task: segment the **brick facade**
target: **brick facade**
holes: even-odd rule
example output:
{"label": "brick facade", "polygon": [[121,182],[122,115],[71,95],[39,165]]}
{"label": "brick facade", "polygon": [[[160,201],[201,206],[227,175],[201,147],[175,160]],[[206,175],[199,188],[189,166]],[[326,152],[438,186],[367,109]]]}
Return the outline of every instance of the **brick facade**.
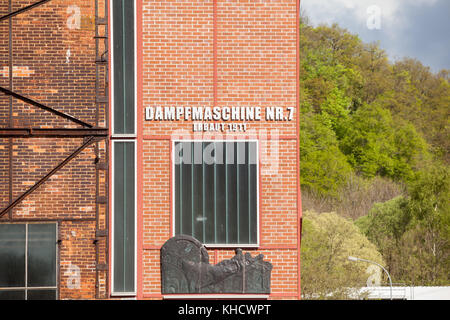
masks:
{"label": "brick facade", "polygon": [[[138,268],[138,297],[143,298],[161,298],[159,259],[159,250],[166,240],[175,234],[172,225],[173,209],[171,204],[173,188],[170,156],[172,140],[181,138],[196,139],[258,139],[260,146],[260,167],[259,212],[260,242],[257,248],[243,250],[254,255],[263,253],[266,260],[273,262],[271,299],[299,299],[299,224],[298,173],[297,116],[291,121],[266,121],[264,112],[261,121],[248,122],[248,131],[239,133],[221,132],[193,133],[193,121],[145,121],[144,108],[150,106],[217,107],[260,107],[264,111],[265,107],[297,107],[297,52],[296,48],[298,3],[291,0],[275,0],[153,1],[138,1],[138,14],[142,20],[142,44],[138,51],[138,55],[142,54],[142,77],[139,83],[138,142],[143,156],[140,160],[142,176],[137,188],[143,190],[141,197],[143,215],[138,228],[142,235],[142,247],[138,249],[138,255],[143,257]],[[209,250],[210,262],[215,263],[234,256],[234,248],[215,248],[211,246]]]}
{"label": "brick facade", "polygon": [[[257,138],[260,148],[259,179],[259,247],[243,250],[254,255],[261,253],[273,264],[271,299],[296,299],[300,297],[299,243],[301,210],[298,175],[298,28],[299,0],[136,0],[137,38],[137,239],[137,299],[161,299],[159,248],[173,235],[172,172],[171,153],[173,140],[182,134],[194,139],[210,139]],[[97,111],[95,85],[95,0],[54,0],[12,18],[13,91],[99,127],[110,125],[107,115],[110,110],[102,106]],[[106,204],[99,203],[96,194],[105,195],[109,193],[107,171],[101,171],[96,184],[96,163],[105,161],[109,151],[110,139],[89,146],[7,214],[0,218],[0,223],[35,222],[58,222],[58,282],[60,299],[90,299],[110,297],[110,283],[106,275],[110,270],[110,247],[104,238],[95,237],[99,230],[110,228],[111,213]],[[29,188],[83,143],[83,138],[0,138],[0,209]],[[193,134],[192,121],[145,121],[145,108],[149,106],[216,107],[262,107],[262,120],[248,122],[248,132]],[[81,128],[78,125],[15,99],[10,113],[10,98],[0,93],[0,128]],[[0,21],[0,87],[9,88],[9,20]],[[265,107],[293,107],[295,111],[291,121],[265,121]],[[210,247],[210,263],[217,263],[234,255],[234,249]],[[12,0],[12,12],[31,4],[36,0]],[[8,13],[8,0],[0,1],[0,17]],[[100,16],[104,16],[104,0],[99,0]],[[106,264],[109,271],[97,266]]]}
{"label": "brick facade", "polygon": [[[33,100],[96,126],[95,83],[95,47],[94,34],[95,0],[76,0],[72,1],[54,0],[12,17],[12,43],[13,91]],[[58,223],[58,266],[59,299],[90,299],[106,297],[106,271],[100,271],[97,281],[95,240],[97,229],[105,228],[106,206],[99,207],[99,218],[97,223],[96,210],[95,144],[92,144],[55,174],[8,213],[0,218],[0,223]],[[12,200],[18,197],[83,144],[83,138],[0,138],[0,208],[4,208]],[[0,128],[81,128],[77,124],[16,99],[12,99],[12,110],[10,114],[10,98],[0,93]],[[0,22],[0,86],[9,89],[9,19]],[[9,0],[0,1],[0,17],[37,2],[33,0],[12,0],[9,12]],[[106,261],[106,244],[104,238],[99,243],[99,262]],[[105,127],[105,106],[99,110],[99,126]],[[105,141],[98,143],[100,159],[105,159]],[[101,189],[105,192],[105,174],[99,176]],[[10,196],[10,164],[12,172],[12,195]],[[80,281],[68,288],[78,274]],[[99,295],[95,285],[98,280]]]}

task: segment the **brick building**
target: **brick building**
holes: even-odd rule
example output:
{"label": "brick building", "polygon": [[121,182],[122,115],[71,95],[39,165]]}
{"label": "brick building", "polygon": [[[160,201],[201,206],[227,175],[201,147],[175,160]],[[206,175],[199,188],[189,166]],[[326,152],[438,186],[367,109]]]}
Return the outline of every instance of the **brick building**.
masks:
{"label": "brick building", "polygon": [[206,246],[212,264],[229,259],[239,247],[252,255],[261,254],[273,265],[270,294],[259,297],[273,299],[300,299],[300,237],[301,205],[299,184],[298,121],[298,44],[299,0],[3,0],[0,4],[0,271],[0,299],[97,299],[120,298],[154,299],[171,298],[161,292],[160,248],[168,239],[178,234],[192,235]]}

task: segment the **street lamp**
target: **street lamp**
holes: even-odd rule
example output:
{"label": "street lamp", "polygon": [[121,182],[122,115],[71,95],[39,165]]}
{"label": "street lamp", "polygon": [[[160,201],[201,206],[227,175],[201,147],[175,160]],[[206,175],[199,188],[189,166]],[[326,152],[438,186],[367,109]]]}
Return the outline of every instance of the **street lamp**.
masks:
{"label": "street lamp", "polygon": [[359,261],[361,261],[377,265],[378,266],[384,270],[384,271],[387,275],[390,283],[390,300],[392,300],[392,281],[390,275],[386,269],[381,265],[373,261],[368,260],[351,256],[350,257],[349,255],[348,260],[356,262]]}

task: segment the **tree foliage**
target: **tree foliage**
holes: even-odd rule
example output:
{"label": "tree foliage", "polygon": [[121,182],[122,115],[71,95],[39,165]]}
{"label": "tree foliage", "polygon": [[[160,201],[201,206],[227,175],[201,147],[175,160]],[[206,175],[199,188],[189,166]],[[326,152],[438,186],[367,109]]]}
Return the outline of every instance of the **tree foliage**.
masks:
{"label": "tree foliage", "polygon": [[[422,110],[424,101],[423,94],[431,94],[431,89],[436,90],[437,82],[429,80],[426,88],[417,88],[422,78],[433,79],[434,75],[414,64],[415,68],[406,60],[402,63],[390,64],[384,51],[376,44],[365,44],[359,38],[336,25],[312,27],[303,23],[301,35],[301,70],[300,74],[301,98],[301,171],[302,187],[322,195],[336,196],[339,189],[354,172],[368,178],[379,176],[387,177],[397,181],[410,180],[423,159],[430,159],[429,146],[422,136],[421,116],[413,117],[417,110]],[[437,109],[444,113],[445,94],[441,92]],[[441,86],[448,85],[448,81],[440,79]],[[408,117],[401,116],[408,112]]]}
{"label": "tree foliage", "polygon": [[450,267],[450,234],[449,230],[450,224],[450,171],[443,165],[434,165],[426,170],[417,172],[417,178],[412,181],[408,188],[408,197],[398,197],[386,202],[377,204],[370,211],[368,215],[359,218],[355,223],[367,237],[379,249],[387,263],[389,271],[397,281],[419,285],[431,285],[447,284],[450,280],[448,271]]}
{"label": "tree foliage", "polygon": [[300,150],[302,167],[300,172],[300,176],[302,185],[305,189],[313,190],[323,195],[331,195],[336,196],[339,188],[343,185],[352,169],[346,158],[341,152],[339,148],[335,133],[332,129],[330,124],[325,121],[321,115],[314,115],[310,117],[304,118],[301,122],[301,138]]}
{"label": "tree foliage", "polygon": [[[363,43],[360,38],[335,24],[312,27],[302,15],[300,38],[300,174],[303,197],[303,208],[323,212],[335,211],[339,216],[352,217],[370,242],[376,245],[395,281],[426,285],[449,283],[450,221],[449,167],[450,161],[450,70],[433,73],[418,60],[407,57],[392,63],[377,43]],[[347,267],[331,265],[325,258],[330,251],[330,239],[322,219],[341,225],[337,218],[325,215],[321,218],[310,213],[304,224],[307,231],[302,245],[306,245],[302,258],[306,265],[314,265],[313,260],[327,261],[317,272],[307,268],[302,270],[305,286],[314,286],[313,276],[325,283],[325,275],[332,277],[335,285],[345,283],[330,269],[345,271]],[[322,296],[325,291],[317,284],[317,288]],[[307,292],[313,292],[312,287],[306,287]],[[314,275],[307,275],[308,269]],[[344,281],[354,281],[347,277]],[[308,234],[315,234],[309,239]]]}
{"label": "tree foliage", "polygon": [[402,237],[406,231],[411,219],[411,217],[406,209],[407,205],[407,201],[404,197],[400,196],[386,202],[375,204],[368,215],[361,217],[354,222],[367,237],[371,242],[375,244],[382,254],[387,263],[387,269],[398,282],[398,274],[397,265],[395,258],[402,249],[400,245]]}
{"label": "tree foliage", "polygon": [[305,299],[345,299],[352,295],[351,289],[366,285],[368,276],[367,271],[367,265],[348,261],[348,256],[364,257],[381,264],[383,263],[381,255],[376,248],[358,229],[351,220],[342,217],[335,213],[323,213],[305,212],[303,217],[302,246],[301,252],[302,256],[302,293]]}
{"label": "tree foliage", "polygon": [[417,250],[410,254],[423,264],[422,273],[418,276],[414,277],[414,281],[423,283],[448,284],[450,280],[450,276],[449,272],[450,268],[450,169],[440,164],[436,164],[428,168],[416,173],[416,179],[409,185],[409,198],[408,209],[409,213],[413,218],[412,231],[416,230],[418,232],[412,232],[407,239],[416,243],[415,247]]}
{"label": "tree foliage", "polygon": [[371,178],[377,175],[384,176],[397,180],[408,180],[413,176],[413,171],[419,160],[427,157],[427,149],[425,141],[418,135],[415,129],[411,124],[395,122],[394,121],[389,110],[373,104],[363,106],[356,111],[346,125],[342,133],[340,141],[340,147],[342,151],[348,158],[354,169],[366,177]]}

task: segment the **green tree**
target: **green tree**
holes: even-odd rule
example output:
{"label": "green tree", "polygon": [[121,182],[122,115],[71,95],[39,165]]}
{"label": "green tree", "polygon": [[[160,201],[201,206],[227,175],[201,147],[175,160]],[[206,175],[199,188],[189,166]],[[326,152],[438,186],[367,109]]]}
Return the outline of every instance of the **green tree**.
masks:
{"label": "green tree", "polygon": [[414,169],[418,162],[423,157],[427,157],[427,147],[425,142],[410,124],[398,122],[394,122],[389,111],[375,104],[376,105],[365,105],[356,111],[346,125],[341,126],[346,130],[343,130],[340,139],[340,148],[356,171],[368,178],[372,178],[377,175],[388,177],[395,179],[404,179],[408,180],[412,177]]}
{"label": "green tree", "polygon": [[322,195],[336,196],[338,190],[345,182],[352,169],[348,163],[345,156],[340,152],[334,131],[324,123],[321,116],[309,113],[303,116],[301,122],[301,136],[300,155],[301,159],[300,164],[301,168],[300,173],[301,184],[302,188],[312,190]]}
{"label": "green tree", "polygon": [[334,88],[327,97],[323,104],[321,106],[321,119],[323,123],[333,130],[336,134],[338,136],[342,135],[342,130],[345,129],[341,127],[347,120],[350,113],[351,102],[349,98],[345,96],[344,92],[338,89],[339,88]]}
{"label": "green tree", "polygon": [[345,299],[351,297],[352,289],[365,286],[368,278],[367,265],[349,262],[347,256],[354,256],[362,257],[383,264],[381,255],[373,244],[369,242],[351,220],[342,217],[335,213],[323,213],[305,212],[303,216],[302,231],[301,267],[302,271],[301,279],[303,298],[308,299]]}
{"label": "green tree", "polygon": [[[449,212],[448,175],[450,159],[450,95],[450,70],[443,70],[435,74],[418,60],[407,58],[391,63],[378,43],[365,44],[356,36],[336,24],[313,27],[302,14],[300,36],[300,169],[303,206],[318,211],[335,211],[341,215],[355,219],[362,216],[357,223],[379,248],[395,280],[425,284],[448,283],[449,257]],[[307,220],[306,224],[319,239],[323,233]]]}
{"label": "green tree", "polygon": [[398,280],[398,276],[402,267],[398,266],[396,258],[401,249],[400,242],[409,225],[411,217],[407,209],[408,201],[402,196],[397,197],[384,203],[376,203],[366,216],[358,218],[355,223],[367,237],[371,242],[375,244],[382,255],[387,264],[387,268],[394,279]]}
{"label": "green tree", "polygon": [[384,203],[377,204],[370,210],[369,214],[360,218],[355,222],[370,241],[376,244],[387,264],[388,269],[395,281],[418,285],[439,285],[448,284],[450,263],[450,174],[448,167],[438,164],[433,164],[425,170],[417,172],[408,187],[409,197],[398,197]]}
{"label": "green tree", "polygon": [[313,108],[316,112],[320,112],[320,107],[333,90],[337,89],[342,91],[349,100],[349,107],[353,110],[358,108],[361,103],[362,92],[361,92],[363,80],[354,61],[358,61],[363,45],[358,36],[351,34],[344,29],[335,24],[330,27],[324,25],[314,28],[306,24],[301,24],[300,54],[301,58],[300,85],[306,89],[311,99]]}
{"label": "green tree", "polygon": [[421,267],[423,272],[420,278],[413,280],[424,282],[429,284],[446,283],[450,280],[450,276],[448,272],[450,268],[450,169],[446,166],[440,164],[436,164],[424,170],[417,172],[414,181],[410,183],[408,192],[410,197],[408,206],[408,210],[413,218],[414,227],[416,231],[410,238],[415,238],[417,250],[415,251],[413,256],[420,261],[425,261]]}
{"label": "green tree", "polygon": [[450,160],[450,111],[449,107],[450,103],[450,85],[448,77],[448,70],[443,70],[437,74],[433,74],[428,67],[424,66],[420,61],[409,58],[405,58],[393,64],[393,72],[396,79],[393,88],[380,98],[384,107],[389,108],[394,116],[407,120],[413,124],[424,137],[433,147],[435,153],[448,163]]}

